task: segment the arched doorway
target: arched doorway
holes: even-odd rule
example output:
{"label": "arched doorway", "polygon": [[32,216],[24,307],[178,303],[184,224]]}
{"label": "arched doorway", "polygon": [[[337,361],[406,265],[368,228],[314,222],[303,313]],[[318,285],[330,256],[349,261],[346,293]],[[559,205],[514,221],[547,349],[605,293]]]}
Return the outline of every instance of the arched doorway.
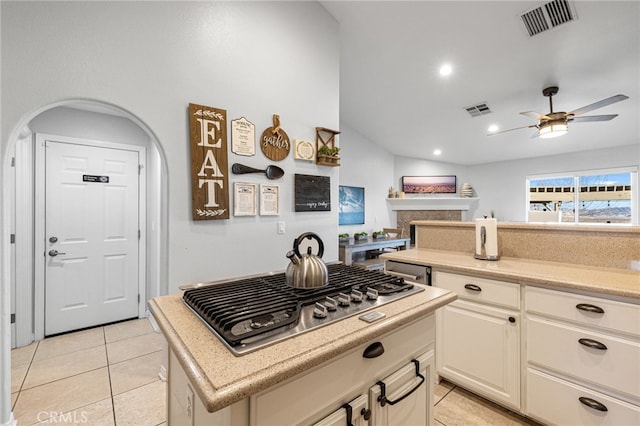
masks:
{"label": "arched doorway", "polygon": [[[44,315],[43,292],[44,288],[41,257],[43,236],[42,227],[43,215],[39,210],[33,197],[39,181],[43,176],[33,161],[36,157],[35,134],[53,134],[141,147],[145,153],[144,171],[146,194],[143,201],[146,206],[141,234],[144,245],[140,266],[144,268],[143,299],[140,303],[140,316],[145,316],[146,300],[167,292],[165,264],[167,240],[166,228],[167,220],[167,166],[162,147],[151,129],[131,112],[117,106],[102,102],[90,100],[72,99],[41,107],[22,119],[8,141],[8,153],[16,167],[6,168],[3,183],[3,193],[9,209],[4,209],[10,216],[3,219],[3,227],[10,230],[12,245],[3,251],[2,264],[8,266],[12,271],[9,282],[2,284],[10,287],[12,296],[12,317],[16,319],[12,326],[12,346],[21,346],[44,337]],[[14,173],[13,179],[5,179],[9,173]]]}

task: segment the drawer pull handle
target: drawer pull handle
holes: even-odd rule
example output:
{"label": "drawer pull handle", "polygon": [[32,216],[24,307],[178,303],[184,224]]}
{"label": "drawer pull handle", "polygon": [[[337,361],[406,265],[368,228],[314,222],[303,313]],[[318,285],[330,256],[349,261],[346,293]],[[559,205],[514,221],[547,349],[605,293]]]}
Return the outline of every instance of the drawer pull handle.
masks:
{"label": "drawer pull handle", "polygon": [[590,408],[603,412],[607,412],[608,411],[607,407],[603,404],[593,399],[585,397],[579,397],[579,401]]}
{"label": "drawer pull handle", "polygon": [[581,303],[576,305],[576,308],[583,311],[595,313],[604,314],[605,312],[601,307],[594,305]]}
{"label": "drawer pull handle", "polygon": [[385,350],[381,342],[375,342],[371,344],[364,350],[363,355],[364,358],[368,358],[370,359],[375,358],[381,356],[384,352]]}
{"label": "drawer pull handle", "polygon": [[472,284],[468,283],[470,284],[465,284],[464,287],[465,289],[473,291],[480,292],[482,291],[481,287],[477,286],[479,285]]}
{"label": "drawer pull handle", "polygon": [[607,350],[607,346],[604,344],[595,340],[590,339],[586,338],[582,338],[578,340],[579,343],[583,345],[594,349],[603,350]]}
{"label": "drawer pull handle", "polygon": [[376,384],[380,386],[381,392],[377,399],[381,406],[383,407],[387,404],[391,405],[395,405],[409,396],[413,393],[425,382],[425,378],[420,372],[420,365],[418,360],[414,359],[410,361],[415,364],[415,372],[416,378],[419,378],[420,380],[410,391],[395,400],[391,400],[387,398],[386,393],[386,384],[382,381],[378,381]]}

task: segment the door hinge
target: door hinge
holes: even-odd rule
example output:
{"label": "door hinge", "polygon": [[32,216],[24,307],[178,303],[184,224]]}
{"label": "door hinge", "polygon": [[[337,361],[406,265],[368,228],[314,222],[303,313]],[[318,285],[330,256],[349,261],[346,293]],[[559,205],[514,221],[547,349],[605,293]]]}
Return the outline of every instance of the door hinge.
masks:
{"label": "door hinge", "polygon": [[138,303],[140,303],[140,294],[138,294]]}
{"label": "door hinge", "polygon": [[138,230],[138,238],[140,241],[141,237],[141,230]]}
{"label": "door hinge", "polygon": [[139,164],[138,167],[139,176],[141,173],[141,169],[142,171],[143,165],[141,164]]}
{"label": "door hinge", "polygon": [[15,323],[15,313],[12,313],[10,317],[10,323],[13,324]]}
{"label": "door hinge", "polygon": [[10,234],[10,244],[15,244],[16,238],[15,239],[15,234]]}
{"label": "door hinge", "polygon": [[12,157],[11,160],[11,167],[15,167],[15,157]]}

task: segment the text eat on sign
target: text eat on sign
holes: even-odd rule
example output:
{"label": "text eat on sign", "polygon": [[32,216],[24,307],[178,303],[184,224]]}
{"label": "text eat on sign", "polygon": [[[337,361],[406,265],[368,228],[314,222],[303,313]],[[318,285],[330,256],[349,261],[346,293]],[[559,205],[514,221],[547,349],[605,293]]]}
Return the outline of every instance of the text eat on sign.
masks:
{"label": "text eat on sign", "polygon": [[189,104],[190,139],[192,192],[192,214],[193,220],[229,219],[229,189],[227,172],[228,166],[226,110],[194,104]]}

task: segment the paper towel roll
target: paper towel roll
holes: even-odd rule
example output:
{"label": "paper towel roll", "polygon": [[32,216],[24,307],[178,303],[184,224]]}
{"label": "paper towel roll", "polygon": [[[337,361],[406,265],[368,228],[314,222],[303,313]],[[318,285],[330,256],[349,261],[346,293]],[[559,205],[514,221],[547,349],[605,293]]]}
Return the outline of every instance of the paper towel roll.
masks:
{"label": "paper towel roll", "polygon": [[475,258],[485,260],[498,260],[499,258],[498,252],[497,231],[497,220],[494,218],[475,219],[476,229],[476,251]]}

